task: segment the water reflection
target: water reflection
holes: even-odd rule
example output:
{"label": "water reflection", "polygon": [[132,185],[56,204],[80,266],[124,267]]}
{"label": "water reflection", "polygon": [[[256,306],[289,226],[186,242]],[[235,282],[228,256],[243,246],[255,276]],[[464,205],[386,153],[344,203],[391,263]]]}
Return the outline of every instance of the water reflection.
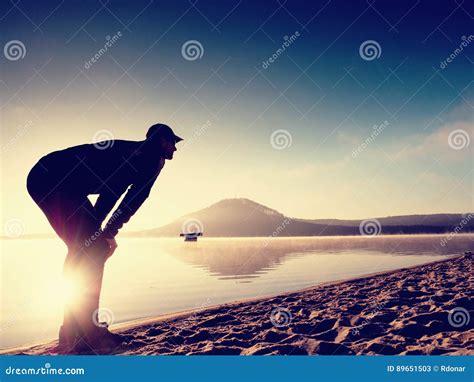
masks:
{"label": "water reflection", "polygon": [[441,255],[458,254],[468,250],[474,250],[474,235],[460,235],[454,240],[449,241],[445,246],[441,245],[441,236],[426,235],[414,236],[387,236],[342,238],[338,237],[268,239],[264,238],[251,238],[205,239],[198,242],[176,244],[176,242],[164,243],[163,250],[182,261],[195,267],[203,269],[222,280],[238,279],[250,281],[275,269],[287,259],[312,254],[358,254],[429,255]]}

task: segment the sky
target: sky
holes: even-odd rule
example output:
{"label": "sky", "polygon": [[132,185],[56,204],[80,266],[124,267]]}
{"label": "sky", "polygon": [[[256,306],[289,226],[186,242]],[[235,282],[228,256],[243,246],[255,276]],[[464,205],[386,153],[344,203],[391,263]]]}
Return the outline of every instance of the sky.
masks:
{"label": "sky", "polygon": [[1,215],[4,226],[17,221],[26,233],[51,232],[45,218],[26,192],[25,181],[29,170],[44,154],[67,147],[108,139],[142,140],[149,126],[158,122],[169,124],[185,140],[179,144],[174,160],[168,161],[143,207],[124,228],[129,231],[156,227],[225,198],[245,197],[298,218],[361,218],[430,213],[460,213],[473,211],[474,120],[472,24],[474,4],[467,2],[418,0],[414,1],[292,1],[172,1],[19,1],[0,3],[1,69]]}

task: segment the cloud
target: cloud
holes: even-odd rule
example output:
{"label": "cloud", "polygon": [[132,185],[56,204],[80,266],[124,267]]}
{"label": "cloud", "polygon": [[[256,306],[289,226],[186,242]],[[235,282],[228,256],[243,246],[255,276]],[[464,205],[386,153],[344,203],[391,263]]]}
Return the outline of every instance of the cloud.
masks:
{"label": "cloud", "polygon": [[455,106],[444,115],[443,114],[442,118],[447,121],[467,121],[471,120],[472,122],[473,115],[474,103],[474,99],[464,99],[463,101]]}
{"label": "cloud", "polygon": [[413,135],[409,137],[408,142],[398,144],[393,148],[392,157],[399,159],[434,158],[449,161],[462,161],[471,156],[472,158],[474,143],[474,121],[460,121],[449,123],[443,126],[427,135]]}

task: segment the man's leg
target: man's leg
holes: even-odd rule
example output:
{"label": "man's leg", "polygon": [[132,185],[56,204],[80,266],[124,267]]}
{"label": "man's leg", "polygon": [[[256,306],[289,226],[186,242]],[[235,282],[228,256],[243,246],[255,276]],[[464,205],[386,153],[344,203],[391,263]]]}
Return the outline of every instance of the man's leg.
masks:
{"label": "man's leg", "polygon": [[65,260],[63,274],[64,272],[64,280],[71,292],[71,300],[65,301],[64,308],[64,321],[63,323],[64,333],[70,333],[75,337],[77,336],[82,337],[94,329],[93,325],[97,323],[94,319],[99,307],[100,296],[107,250],[107,247],[99,250],[96,246],[87,248],[71,247]]}
{"label": "man's leg", "polygon": [[[106,327],[102,327],[98,321],[98,314],[100,298],[105,262],[111,254],[111,247],[105,238],[101,236],[100,225],[96,220],[94,208],[88,199],[79,200],[79,207],[74,210],[66,220],[65,233],[68,242],[75,244],[71,263],[72,270],[78,279],[79,292],[76,303],[72,304],[68,312],[77,324],[79,333],[82,338],[83,350],[96,350],[100,349],[110,351],[123,342],[123,338],[119,335],[109,332]],[[70,261],[66,261],[68,269]]]}
{"label": "man's leg", "polygon": [[68,247],[68,251],[63,268],[63,287],[67,288],[66,298],[63,304],[64,314],[63,319],[63,323],[60,329],[59,338],[60,347],[66,350],[71,350],[75,347],[76,338],[79,333],[79,326],[73,313],[73,308],[75,292],[76,288],[78,288],[79,283],[75,281],[78,273],[76,261],[79,256],[75,256],[74,249]]}
{"label": "man's leg", "polygon": [[66,190],[56,190],[52,193],[36,192],[30,183],[29,190],[31,195],[45,214],[52,227],[66,244],[68,248],[68,253],[66,257],[63,270],[64,278],[68,288],[72,292],[69,300],[64,302],[64,320],[60,332],[60,344],[64,348],[73,347],[77,336],[90,336],[89,333],[94,333],[94,312],[98,310],[105,262],[108,256],[109,247],[106,241],[99,236],[100,222],[96,221],[94,208],[87,197],[79,197]]}
{"label": "man's leg", "polygon": [[96,332],[98,326],[97,315],[99,307],[105,262],[110,248],[105,240],[98,239],[89,246],[80,250],[78,256],[77,262],[74,266],[74,271],[79,279],[77,283],[79,287],[79,292],[77,297],[78,303],[72,305],[73,314],[82,334],[87,337]]}
{"label": "man's leg", "polygon": [[[67,196],[69,193],[62,190],[59,186],[60,182],[51,175],[45,166],[38,162],[32,169],[29,174],[27,180],[27,187],[29,194],[48,219],[50,224],[60,238],[66,243],[68,250],[63,270],[63,275],[64,281],[73,279],[76,260],[76,249],[72,243],[67,240],[66,235],[66,222],[67,217],[74,209]],[[64,318],[62,327],[60,329],[59,337],[60,347],[64,348],[73,347],[77,331],[75,320],[70,308],[72,301],[64,300]],[[61,288],[68,288],[64,284]],[[68,289],[71,289],[71,284]]]}
{"label": "man's leg", "polygon": [[98,236],[101,222],[97,221],[94,208],[86,196],[75,195],[74,190],[57,187],[61,184],[44,167],[38,164],[30,172],[27,182],[28,191],[34,200],[45,214],[52,227],[68,247],[68,253],[64,266],[64,275],[73,283],[72,287],[77,290],[75,301],[67,301],[65,305],[64,323],[59,334],[65,334],[66,342],[73,342],[78,334],[85,336],[89,342],[100,337],[108,337],[112,343],[120,340],[105,329],[94,325],[95,313],[98,309],[105,262],[109,256],[110,247],[105,239]]}
{"label": "man's leg", "polygon": [[68,212],[64,226],[64,239],[69,245],[69,253],[65,263],[65,273],[75,289],[75,300],[66,308],[65,319],[66,324],[72,323],[77,325],[79,334],[84,337],[85,342],[93,346],[91,339],[95,339],[98,335],[98,323],[96,317],[99,307],[100,298],[105,262],[110,251],[110,247],[105,239],[100,236],[100,225],[95,219],[94,209],[88,198],[83,198],[70,203],[72,205],[62,210]]}

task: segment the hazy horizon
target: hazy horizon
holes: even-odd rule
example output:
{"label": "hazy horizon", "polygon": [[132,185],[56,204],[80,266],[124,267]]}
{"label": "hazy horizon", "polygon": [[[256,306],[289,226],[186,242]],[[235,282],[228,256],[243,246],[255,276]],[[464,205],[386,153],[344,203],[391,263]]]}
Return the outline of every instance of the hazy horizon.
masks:
{"label": "hazy horizon", "polygon": [[[346,219],[342,218],[303,218],[296,216],[289,216],[275,208],[256,201],[251,201],[282,213],[286,218],[296,219],[319,220],[332,219],[344,221],[353,220],[376,219],[393,217],[404,216],[429,215],[438,215],[436,214],[445,215],[471,213],[470,211],[466,211],[459,213],[452,213],[448,212],[444,213],[428,214],[410,214],[402,215],[380,216],[367,216],[359,218]],[[155,226],[145,227],[138,230],[127,230],[128,234],[138,233],[140,232],[158,228],[165,226],[174,222],[185,216],[193,215],[201,210],[211,207],[220,202],[226,200],[234,200],[243,199],[250,200],[247,198],[226,198],[228,199],[223,199],[202,208],[202,209],[190,211],[176,218],[166,222],[163,224]],[[57,237],[53,230],[49,229],[49,231],[39,232],[28,232],[27,235],[33,237],[47,235],[53,237]],[[433,233],[413,233],[411,234],[398,234],[401,235],[433,235]],[[0,238],[16,238],[20,239],[26,234],[23,234],[18,237],[8,237],[8,235],[0,235]],[[230,236],[228,237],[237,238],[241,236]],[[386,235],[394,236],[394,234],[388,234]],[[300,236],[303,237],[313,237],[311,236]],[[458,234],[463,234],[463,232],[459,232]],[[212,238],[220,238],[216,237],[212,236]],[[465,232],[468,234],[471,232]],[[250,238],[254,236],[249,236]]]}

